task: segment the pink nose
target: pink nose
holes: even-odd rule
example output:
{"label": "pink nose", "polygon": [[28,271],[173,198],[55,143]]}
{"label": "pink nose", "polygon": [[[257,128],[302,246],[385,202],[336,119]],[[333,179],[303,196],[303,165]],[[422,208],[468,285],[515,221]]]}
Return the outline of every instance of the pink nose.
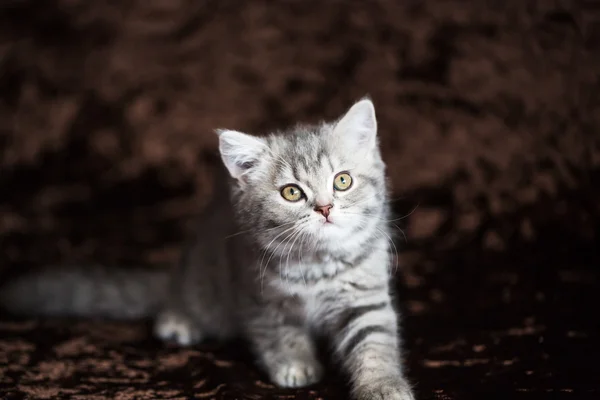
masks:
{"label": "pink nose", "polygon": [[316,206],[314,210],[320,213],[327,219],[330,213],[330,209],[334,206],[330,204],[329,205],[321,206]]}

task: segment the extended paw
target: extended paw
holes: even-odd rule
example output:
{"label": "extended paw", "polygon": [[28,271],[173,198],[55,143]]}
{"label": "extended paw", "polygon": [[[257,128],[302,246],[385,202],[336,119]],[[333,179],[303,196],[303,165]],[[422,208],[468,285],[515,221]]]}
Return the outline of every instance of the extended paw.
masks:
{"label": "extended paw", "polygon": [[202,337],[201,333],[194,325],[190,319],[178,313],[172,312],[162,312],[156,320],[154,327],[154,332],[156,336],[164,341],[171,342],[175,342],[182,346],[189,346],[198,343]]}
{"label": "extended paw", "polygon": [[367,384],[361,385],[355,389],[355,398],[358,400],[416,400],[409,385],[403,378],[391,379],[373,381]]}
{"label": "extended paw", "polygon": [[298,388],[308,386],[318,382],[322,377],[323,373],[323,369],[320,363],[316,360],[291,360],[277,365],[271,373],[271,380],[280,387],[287,388]]}

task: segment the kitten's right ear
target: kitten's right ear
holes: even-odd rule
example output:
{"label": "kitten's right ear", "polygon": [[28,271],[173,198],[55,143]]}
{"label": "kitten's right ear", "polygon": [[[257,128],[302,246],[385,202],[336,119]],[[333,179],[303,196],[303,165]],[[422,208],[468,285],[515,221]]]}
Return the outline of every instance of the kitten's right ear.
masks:
{"label": "kitten's right ear", "polygon": [[219,150],[223,161],[231,176],[240,181],[246,173],[259,161],[261,155],[267,148],[266,142],[263,139],[240,132],[231,130],[219,129],[215,131],[219,137]]}
{"label": "kitten's right ear", "polygon": [[348,150],[353,153],[357,154],[369,151],[376,147],[377,143],[376,137],[377,133],[377,120],[373,103],[367,96],[354,104],[337,123],[333,130],[333,132],[341,142],[346,144]]}

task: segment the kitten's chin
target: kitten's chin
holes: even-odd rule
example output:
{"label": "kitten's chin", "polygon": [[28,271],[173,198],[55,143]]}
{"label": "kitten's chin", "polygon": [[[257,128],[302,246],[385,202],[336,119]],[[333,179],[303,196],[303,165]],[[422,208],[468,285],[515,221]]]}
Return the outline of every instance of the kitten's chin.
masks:
{"label": "kitten's chin", "polygon": [[347,232],[353,229],[354,224],[344,218],[341,218],[337,216],[330,216],[328,220],[323,219],[325,218],[320,219],[316,224],[318,232],[324,232],[324,233],[337,231],[340,232]]}
{"label": "kitten's chin", "polygon": [[316,235],[320,237],[322,240],[331,241],[335,241],[340,239],[343,235],[346,230],[340,225],[338,221],[332,220],[330,221],[319,221],[316,225]]}

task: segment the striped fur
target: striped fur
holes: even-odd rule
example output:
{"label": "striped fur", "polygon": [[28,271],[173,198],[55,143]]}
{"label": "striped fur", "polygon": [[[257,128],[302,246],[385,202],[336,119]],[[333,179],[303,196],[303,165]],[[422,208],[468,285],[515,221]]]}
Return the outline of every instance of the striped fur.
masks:
{"label": "striped fur", "polygon": [[[379,151],[375,111],[370,99],[362,99],[337,121],[311,126],[297,126],[289,131],[260,137],[229,130],[218,131],[224,169],[218,178],[219,194],[201,217],[197,233],[184,252],[174,274],[155,293],[167,293],[156,317],[155,334],[165,340],[174,340],[183,345],[193,344],[208,336],[224,338],[240,334],[248,339],[260,363],[274,383],[282,387],[303,387],[319,381],[324,371],[317,358],[313,332],[329,336],[336,357],[351,380],[355,399],[409,400],[414,398],[402,370],[397,316],[389,294],[390,239],[385,168]],[[64,314],[76,310],[78,315],[95,314],[99,311],[87,304],[77,304],[64,293],[74,293],[72,280],[52,293],[67,300],[58,302]],[[40,278],[29,287],[21,281],[18,296],[12,290],[12,298],[4,299],[4,304],[26,304],[30,311],[36,305],[25,301],[27,291],[40,286]],[[281,187],[295,184],[304,194],[300,201],[290,202],[280,194]],[[334,190],[335,175],[342,172],[349,173],[353,181],[347,190]],[[102,300],[113,310],[128,308],[121,296]],[[329,223],[314,207],[330,204]]]}

